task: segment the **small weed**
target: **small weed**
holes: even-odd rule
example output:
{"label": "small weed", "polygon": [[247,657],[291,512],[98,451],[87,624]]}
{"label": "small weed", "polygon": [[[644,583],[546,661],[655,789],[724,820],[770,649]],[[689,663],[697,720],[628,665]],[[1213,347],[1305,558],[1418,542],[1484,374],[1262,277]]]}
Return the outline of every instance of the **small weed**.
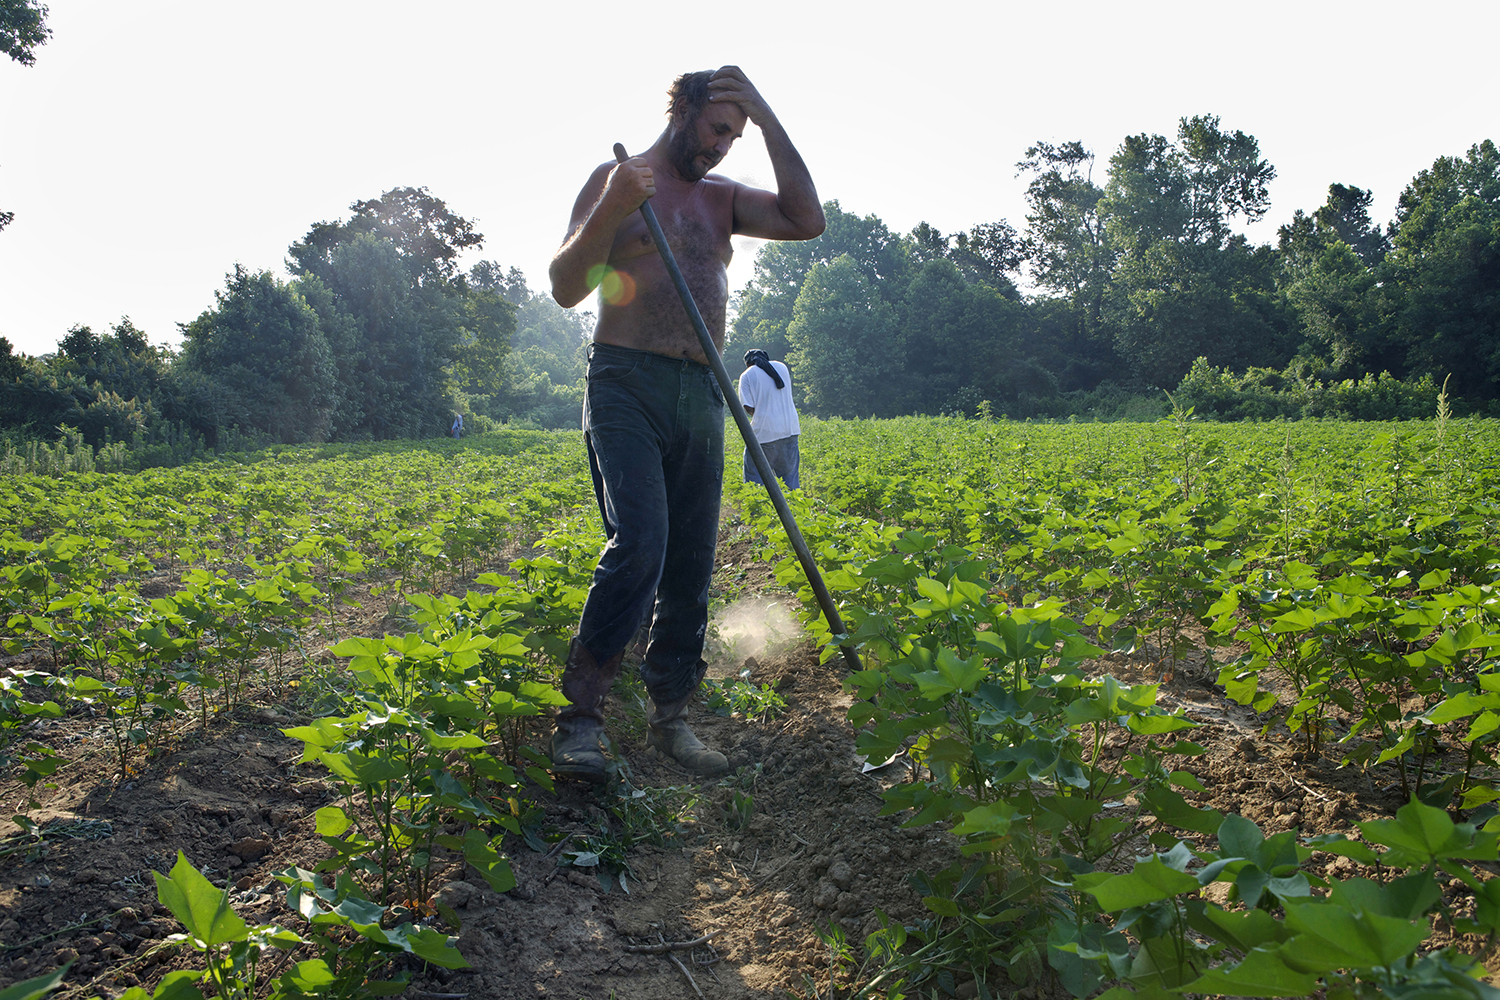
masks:
{"label": "small weed", "polygon": [[742,670],[737,681],[722,681],[705,680],[703,686],[707,693],[707,707],[719,716],[740,716],[749,721],[768,721],[777,717],[787,709],[787,704],[783,696],[770,684],[755,685],[749,681],[750,670]]}
{"label": "small weed", "polygon": [[727,826],[732,830],[743,830],[748,826],[754,813],[754,798],[749,794],[735,789],[731,795],[725,817]]}

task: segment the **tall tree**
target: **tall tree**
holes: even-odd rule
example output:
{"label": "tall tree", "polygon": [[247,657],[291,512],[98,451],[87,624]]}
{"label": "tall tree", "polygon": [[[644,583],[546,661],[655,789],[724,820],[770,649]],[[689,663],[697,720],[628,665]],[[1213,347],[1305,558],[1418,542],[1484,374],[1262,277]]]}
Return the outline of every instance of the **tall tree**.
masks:
{"label": "tall tree", "polygon": [[349,417],[358,409],[358,421],[348,428],[339,416],[339,433],[384,438],[443,433],[458,402],[455,392],[481,390],[500,380],[514,325],[514,306],[496,289],[472,289],[456,265],[459,253],[483,244],[471,221],[456,214],[424,188],[392,188],[377,199],[354,202],[349,221],[319,222],[289,250],[291,271],[322,286],[308,295],[330,335],[340,382],[350,403],[339,412]]}
{"label": "tall tree", "polygon": [[1257,139],[1242,132],[1222,130],[1217,116],[1181,118],[1176,141],[1144,134],[1127,137],[1110,161],[1110,177],[1098,209],[1106,219],[1106,237],[1118,261],[1105,307],[1115,327],[1116,347],[1139,379],[1155,387],[1176,386],[1198,355],[1215,365],[1242,368],[1248,365],[1280,367],[1291,357],[1286,314],[1275,306],[1275,255],[1266,248],[1252,249],[1230,226],[1238,217],[1253,222],[1263,217],[1269,205],[1268,185],[1276,170],[1260,157]]}
{"label": "tall tree", "polygon": [[959,268],[969,280],[984,283],[1011,299],[1019,299],[1013,276],[1018,274],[1026,260],[1028,253],[1025,242],[1019,233],[1005,220],[977,224],[968,231],[954,234],[948,256]]}
{"label": "tall tree", "polygon": [[[32,0],[0,0],[0,51],[22,65],[28,66],[35,65],[34,48],[44,44],[51,36],[51,30],[46,26],[47,6]],[[13,211],[0,211],[0,232],[14,221],[15,215]]]}
{"label": "tall tree", "polygon": [[1430,168],[1419,173],[1400,196],[1393,226],[1393,248],[1382,271],[1389,297],[1388,309],[1396,340],[1407,347],[1407,375],[1430,374],[1439,382],[1451,373],[1455,392],[1476,399],[1500,399],[1500,151],[1491,139],[1472,146],[1464,157],[1439,157]]}
{"label": "tall tree", "polygon": [[431,195],[425,187],[403,187],[388,190],[378,198],[352,203],[353,214],[348,221],[315,223],[305,238],[288,249],[293,262],[292,273],[311,272],[325,278],[336,248],[362,233],[390,241],[419,286],[445,285],[461,280],[456,259],[463,250],[481,247],[485,238],[474,230],[473,222],[450,211],[443,201]]}
{"label": "tall tree", "polygon": [[293,287],[276,279],[269,271],[252,272],[238,265],[226,278],[226,289],[215,293],[216,306],[182,327],[185,337],[182,364],[205,375],[214,389],[206,403],[219,430],[236,424],[243,430],[257,430],[283,442],[322,441],[330,437],[337,387],[334,362],[316,313]]}
{"label": "tall tree", "polygon": [[863,274],[870,290],[889,305],[895,305],[910,278],[909,242],[894,233],[873,213],[862,217],[843,211],[836,200],[824,204],[827,226],[823,235],[811,241],[769,242],[757,251],[754,279],[737,300],[736,317],[724,348],[727,356],[737,357],[750,348],[766,349],[774,359],[778,345],[790,345],[787,330],[793,319],[793,308],[807,276],[816,264],[828,265],[841,255],[848,255],[852,264]]}
{"label": "tall tree", "polygon": [[1059,376],[1061,389],[1090,388],[1119,370],[1112,332],[1105,324],[1103,310],[1116,256],[1106,237],[1104,215],[1099,211],[1104,192],[1091,178],[1096,156],[1077,141],[1056,145],[1041,141],[1030,146],[1016,170],[1032,175],[1026,190],[1028,208],[1024,247],[1027,265],[1036,284],[1066,302],[1066,311],[1048,308],[1048,329],[1057,329],[1062,336],[1045,338],[1051,345],[1046,364]]}
{"label": "tall tree", "polygon": [[48,7],[33,0],[0,0],[0,51],[9,56],[13,60],[27,66],[35,65],[34,49],[44,44],[52,35],[46,24]]}
{"label": "tall tree", "polygon": [[911,394],[899,402],[899,411],[920,413],[967,412],[982,399],[996,401],[1013,411],[1018,392],[1014,375],[1030,370],[1019,350],[1021,307],[988,284],[967,282],[951,260],[940,259],[927,262],[912,280],[903,299],[901,328],[906,346],[902,382]]}
{"label": "tall tree", "polygon": [[1383,337],[1380,310],[1381,294],[1375,269],[1383,260],[1390,244],[1368,215],[1373,194],[1357,187],[1331,183],[1325,204],[1309,215],[1297,209],[1291,222],[1278,230],[1282,289],[1300,320],[1304,340],[1298,354],[1319,365],[1336,378],[1356,377],[1368,371],[1394,370],[1403,363],[1398,353],[1394,357]]}
{"label": "tall tree", "polygon": [[788,335],[792,348],[786,362],[802,386],[802,408],[817,416],[894,416],[902,412],[901,402],[909,396],[909,380],[905,373],[905,337],[894,310],[873,288],[871,281],[852,255],[844,254],[827,264],[816,262],[808,272],[795,303]]}

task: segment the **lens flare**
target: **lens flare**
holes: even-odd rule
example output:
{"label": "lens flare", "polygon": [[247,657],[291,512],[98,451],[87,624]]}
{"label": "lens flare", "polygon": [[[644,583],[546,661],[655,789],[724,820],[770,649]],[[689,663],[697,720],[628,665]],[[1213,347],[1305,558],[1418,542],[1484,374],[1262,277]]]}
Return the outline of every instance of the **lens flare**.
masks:
{"label": "lens flare", "polygon": [[615,306],[623,306],[629,304],[636,296],[636,283],[630,274],[616,270],[605,265],[599,265],[589,270],[587,278],[591,287],[597,287],[606,303]]}

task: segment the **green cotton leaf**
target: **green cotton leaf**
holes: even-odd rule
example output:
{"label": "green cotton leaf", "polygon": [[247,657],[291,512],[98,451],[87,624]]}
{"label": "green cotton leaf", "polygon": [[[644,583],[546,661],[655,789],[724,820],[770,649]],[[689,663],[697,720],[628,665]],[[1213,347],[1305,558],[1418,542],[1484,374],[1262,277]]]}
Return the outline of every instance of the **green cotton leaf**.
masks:
{"label": "green cotton leaf", "polygon": [[1399,919],[1415,919],[1422,916],[1441,900],[1441,888],[1432,876],[1424,872],[1416,872],[1383,885],[1364,878],[1354,878],[1333,883],[1328,898],[1330,902],[1356,912],[1371,912]]}
{"label": "green cotton leaf", "polygon": [[1462,738],[1466,742],[1472,742],[1479,739],[1500,728],[1500,713],[1492,711],[1485,711],[1475,718],[1470,727],[1468,733]]}
{"label": "green cotton leaf", "polygon": [[497,851],[496,847],[503,839],[503,834],[490,841],[480,830],[471,829],[466,832],[463,847],[465,860],[477,870],[495,892],[505,892],[515,887],[517,883],[506,857]]}
{"label": "green cotton leaf", "polygon": [[0,1000],[38,1000],[59,986],[62,980],[67,974],[72,964],[71,962],[51,973],[14,984],[0,991]]}
{"label": "green cotton leaf", "polygon": [[1485,841],[1469,846],[1474,837],[1472,826],[1457,827],[1443,810],[1414,801],[1398,809],[1395,820],[1374,820],[1356,824],[1367,839],[1390,848],[1384,863],[1405,867],[1416,867],[1444,858],[1495,858],[1495,836],[1486,834]]}
{"label": "green cotton leaf", "polygon": [[923,697],[932,700],[939,700],[950,694],[972,691],[989,673],[980,654],[967,660],[960,659],[956,654],[946,648],[939,650],[935,659],[935,670],[918,673],[913,676]]}
{"label": "green cotton leaf", "polygon": [[1299,933],[1279,949],[1287,964],[1302,971],[1320,973],[1341,969],[1391,965],[1405,958],[1423,944],[1429,929],[1424,923],[1386,916],[1368,911],[1358,913],[1318,900],[1300,903],[1284,901],[1287,926]]}
{"label": "green cotton leaf", "polygon": [[336,978],[326,961],[319,959],[311,959],[295,964],[277,980],[285,987],[298,993],[313,995],[323,992],[336,982]]}
{"label": "green cotton leaf", "polygon": [[1192,773],[1178,770],[1169,773],[1169,782],[1174,786],[1188,789],[1204,794],[1207,790]]}
{"label": "green cotton leaf", "polygon": [[1130,731],[1139,735],[1158,735],[1196,727],[1198,723],[1181,715],[1154,714],[1150,715],[1129,715],[1126,724]]}
{"label": "green cotton leaf", "polygon": [[1188,919],[1191,926],[1208,937],[1229,943],[1241,951],[1248,952],[1261,945],[1276,945],[1288,939],[1292,935],[1282,922],[1263,909],[1256,908],[1228,911],[1202,900],[1189,900]]}
{"label": "green cotton leaf", "polygon": [[[323,915],[329,919],[321,921],[347,926],[364,936],[377,942],[387,942],[386,932],[380,926],[385,914],[384,907],[367,899],[350,896],[340,901],[337,906]],[[344,879],[344,874],[340,873],[340,880]]]}
{"label": "green cotton leaf", "polygon": [[455,946],[456,938],[445,935],[428,926],[414,929],[412,924],[405,923],[386,933],[391,943],[400,945],[403,950],[443,968],[453,969],[468,968],[469,964]]}
{"label": "green cotton leaf", "polygon": [[927,896],[922,899],[925,906],[932,912],[940,916],[957,918],[962,914],[956,902],[949,898],[937,896]]}
{"label": "green cotton leaf", "polygon": [[290,738],[302,740],[306,744],[301,762],[310,762],[319,760],[319,751],[328,749],[344,741],[343,725],[347,720],[326,717],[314,721],[311,725],[287,728],[280,731]]}
{"label": "green cotton leaf", "polygon": [[995,836],[1008,834],[1012,819],[1018,814],[1016,808],[1008,802],[1000,802],[981,806],[963,813],[963,820],[952,828],[953,833],[959,835],[988,835]]}
{"label": "green cotton leaf", "polygon": [[823,573],[823,578],[826,585],[831,591],[846,591],[857,590],[863,585],[863,581],[847,569],[838,569]]}
{"label": "green cotton leaf", "polygon": [[159,901],[168,907],[194,941],[194,946],[200,950],[214,949],[223,944],[246,940],[248,933],[248,926],[230,907],[227,891],[214,886],[188,862],[183,852],[179,851],[177,860],[168,876],[153,872],[157,884]]}
{"label": "green cotton leaf", "polygon": [[378,657],[382,656],[386,650],[382,639],[358,637],[350,637],[333,646],[330,651],[337,657],[346,658],[359,656]]}
{"label": "green cotton leaf", "polygon": [[1196,808],[1187,803],[1181,794],[1169,788],[1152,788],[1142,794],[1141,799],[1144,806],[1161,822],[1173,827],[1211,835],[1222,826],[1225,817],[1216,810]]}
{"label": "green cotton leaf", "polygon": [[[196,984],[203,975],[195,970],[180,970],[166,974],[153,992],[147,993],[142,987],[132,987],[120,996],[119,1000],[202,1000],[203,994]],[[5,998],[8,994],[0,993],[0,998]]]}
{"label": "green cotton leaf", "polygon": [[936,608],[947,610],[951,605],[951,595],[947,588],[934,579],[923,577],[915,580],[915,587],[920,594]]}
{"label": "green cotton leaf", "polygon": [[1226,816],[1216,832],[1219,844],[1219,853],[1221,857],[1252,858],[1256,857],[1265,838],[1259,827],[1253,822],[1237,814]]}
{"label": "green cotton leaf", "polygon": [[326,806],[315,810],[316,832],[319,837],[340,837],[355,825],[343,808],[336,806]]}
{"label": "green cotton leaf", "polygon": [[1418,589],[1423,591],[1435,589],[1446,585],[1451,575],[1451,571],[1447,569],[1435,569],[1422,576],[1418,583]]}
{"label": "green cotton leaf", "polygon": [[1136,863],[1131,872],[1124,874],[1105,874],[1095,883],[1094,875],[1081,875],[1075,882],[1075,887],[1094,896],[1103,911],[1113,912],[1170,898],[1183,893],[1196,892],[1199,888],[1198,880],[1193,876],[1171,869],[1158,857],[1153,856],[1150,860]]}
{"label": "green cotton leaf", "polygon": [[1500,798],[1500,792],[1487,786],[1476,785],[1465,792],[1460,804],[1460,808],[1467,810],[1492,802]]}
{"label": "green cotton leaf", "polygon": [[1262,945],[1251,950],[1242,961],[1232,966],[1222,965],[1207,972],[1197,979],[1183,986],[1181,991],[1200,994],[1257,997],[1308,997],[1318,989],[1318,976],[1298,971],[1288,966],[1277,948]]}
{"label": "green cotton leaf", "polygon": [[1477,694],[1467,691],[1461,691],[1452,695],[1425,713],[1422,717],[1434,725],[1441,725],[1485,711],[1500,708],[1500,693],[1488,692]]}

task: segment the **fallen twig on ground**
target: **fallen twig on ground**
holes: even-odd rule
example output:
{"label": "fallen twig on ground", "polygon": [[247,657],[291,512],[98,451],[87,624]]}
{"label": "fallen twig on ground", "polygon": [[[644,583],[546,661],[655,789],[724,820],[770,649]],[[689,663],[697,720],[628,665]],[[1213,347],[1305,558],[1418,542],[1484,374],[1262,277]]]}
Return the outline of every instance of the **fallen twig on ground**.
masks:
{"label": "fallen twig on ground", "polygon": [[650,945],[623,945],[623,951],[646,954],[665,954],[672,951],[681,950],[687,950],[706,943],[718,932],[714,931],[690,941],[678,942],[666,942]]}

